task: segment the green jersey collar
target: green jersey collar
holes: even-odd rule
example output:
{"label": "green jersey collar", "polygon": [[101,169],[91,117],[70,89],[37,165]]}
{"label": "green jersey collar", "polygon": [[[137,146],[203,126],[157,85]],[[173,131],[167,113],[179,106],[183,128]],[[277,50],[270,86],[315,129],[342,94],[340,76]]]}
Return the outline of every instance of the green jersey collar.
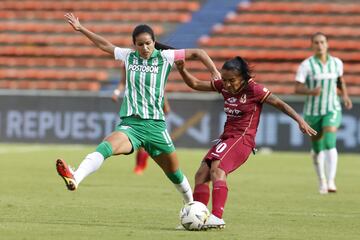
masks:
{"label": "green jersey collar", "polygon": [[[316,62],[321,63],[322,64],[321,60],[315,55],[313,55],[314,58]],[[330,58],[331,57],[329,53],[326,55],[326,62],[327,64]]]}

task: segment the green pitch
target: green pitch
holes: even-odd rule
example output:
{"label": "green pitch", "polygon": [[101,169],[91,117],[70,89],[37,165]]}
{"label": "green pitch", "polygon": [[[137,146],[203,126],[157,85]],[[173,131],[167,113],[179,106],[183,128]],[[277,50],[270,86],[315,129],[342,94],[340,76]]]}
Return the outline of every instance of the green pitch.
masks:
{"label": "green pitch", "polygon": [[[158,240],[181,239],[227,239],[272,239],[276,240],[303,239],[331,240],[358,239],[360,222],[360,192],[359,181],[360,155],[352,155],[340,154],[339,168],[337,181],[338,193],[324,196],[318,195],[315,175],[308,153],[287,153],[259,154],[252,156],[245,165],[229,177],[229,195],[224,217],[227,224],[226,229],[221,231],[191,232],[174,230],[178,223],[178,214],[182,204],[180,195],[154,162],[149,162],[149,167],[142,176],[133,175],[134,155],[109,158],[99,171],[85,179],[76,192],[67,191],[62,179],[56,174],[55,161],[60,156],[76,167],[86,154],[93,150],[94,146],[35,145],[9,145],[1,144],[0,151],[0,239],[14,239],[18,240],[33,239],[85,239],[154,239]],[[178,149],[178,153],[182,168],[192,184],[194,175],[205,150]]]}

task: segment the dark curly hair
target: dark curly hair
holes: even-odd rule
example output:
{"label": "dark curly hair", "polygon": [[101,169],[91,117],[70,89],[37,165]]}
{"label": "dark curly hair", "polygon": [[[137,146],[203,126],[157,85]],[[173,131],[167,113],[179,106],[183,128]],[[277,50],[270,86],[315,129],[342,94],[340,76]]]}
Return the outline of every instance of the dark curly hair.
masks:
{"label": "dark curly hair", "polygon": [[229,60],[228,60],[223,64],[222,69],[227,70],[237,71],[239,75],[241,75],[243,80],[246,82],[248,82],[253,76],[252,77],[252,72],[249,65],[246,60],[245,60],[239,56],[237,56],[233,58]]}

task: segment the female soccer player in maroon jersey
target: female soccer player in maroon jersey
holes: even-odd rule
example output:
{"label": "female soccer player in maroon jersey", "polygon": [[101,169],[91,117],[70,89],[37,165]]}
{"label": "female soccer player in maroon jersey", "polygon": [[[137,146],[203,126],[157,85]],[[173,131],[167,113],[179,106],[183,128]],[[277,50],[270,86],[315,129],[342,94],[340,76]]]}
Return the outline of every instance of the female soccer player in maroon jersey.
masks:
{"label": "female soccer player in maroon jersey", "polygon": [[224,101],[224,110],[227,115],[227,119],[224,127],[224,131],[220,137],[218,142],[210,149],[204,158],[195,176],[194,200],[199,201],[207,205],[210,197],[210,192],[209,183],[212,182],[212,213],[206,222],[203,228],[225,228],[225,223],[222,217],[228,191],[226,180],[228,174],[232,172],[242,165],[247,159],[255,146],[255,138],[262,108],[263,103],[267,103],[277,108],[292,118],[298,123],[300,130],[310,136],[316,135],[316,131],[311,128],[290,106],[270,92],[269,90],[260,84],[255,83],[252,78],[250,69],[246,61],[239,56],[225,62],[221,70],[222,80],[206,81],[198,80],[185,69],[183,60],[176,63],[180,74],[188,86],[196,90],[203,91],[216,91],[223,95]]}

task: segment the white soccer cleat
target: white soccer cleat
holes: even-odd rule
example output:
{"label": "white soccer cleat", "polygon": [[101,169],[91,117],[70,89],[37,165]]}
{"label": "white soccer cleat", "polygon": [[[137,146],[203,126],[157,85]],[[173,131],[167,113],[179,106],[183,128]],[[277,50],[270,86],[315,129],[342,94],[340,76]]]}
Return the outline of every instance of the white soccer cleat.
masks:
{"label": "white soccer cleat", "polygon": [[323,195],[328,193],[328,186],[325,180],[321,180],[323,181],[320,181],[319,186],[319,192],[322,196]]}
{"label": "white soccer cleat", "polygon": [[334,181],[329,181],[328,184],[328,192],[331,193],[336,193],[337,189]]}
{"label": "white soccer cleat", "polygon": [[210,229],[221,229],[225,228],[225,224],[224,220],[219,218],[212,214],[211,214],[209,218],[206,221],[202,228],[203,229],[205,230]]}

